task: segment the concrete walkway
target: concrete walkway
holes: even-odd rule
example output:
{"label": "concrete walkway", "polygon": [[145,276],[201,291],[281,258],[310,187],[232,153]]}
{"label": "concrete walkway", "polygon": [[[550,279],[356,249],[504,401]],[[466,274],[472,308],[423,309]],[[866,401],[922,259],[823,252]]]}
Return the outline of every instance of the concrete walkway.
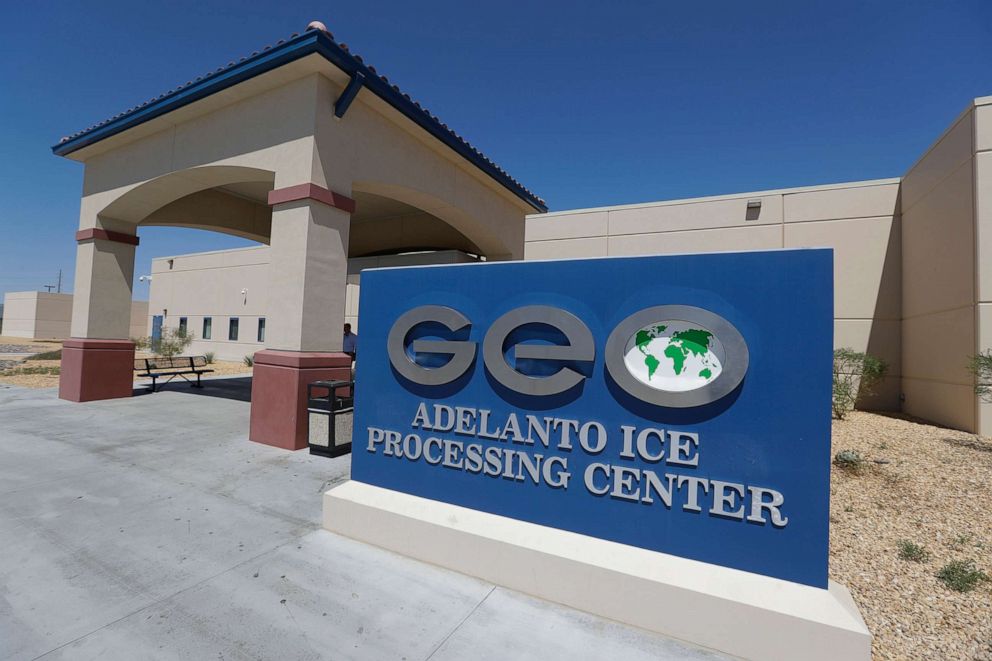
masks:
{"label": "concrete walkway", "polygon": [[545,602],[328,533],[319,528],[322,492],[349,476],[350,458],[327,459],[275,449],[247,442],[248,404],[235,395],[237,384],[215,381],[199,392],[180,387],[129,399],[75,405],[57,399],[54,390],[29,390],[0,384],[0,659],[404,659],[408,660],[515,659],[714,659],[719,657],[648,633]]}

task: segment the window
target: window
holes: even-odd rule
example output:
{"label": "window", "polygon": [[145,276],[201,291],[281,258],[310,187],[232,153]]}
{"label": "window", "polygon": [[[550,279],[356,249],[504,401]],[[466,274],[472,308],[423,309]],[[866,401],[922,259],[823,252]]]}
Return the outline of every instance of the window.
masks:
{"label": "window", "polygon": [[228,336],[230,341],[237,341],[239,333],[239,319],[236,317],[231,317],[229,320],[229,331]]}
{"label": "window", "polygon": [[212,333],[212,317],[204,317],[203,321],[202,338],[206,340],[211,339]]}
{"label": "window", "polygon": [[179,331],[181,335],[186,335],[188,328],[188,317],[180,317],[179,322]]}
{"label": "window", "polygon": [[258,322],[257,339],[258,343],[263,343],[265,340],[265,328],[266,322],[265,318],[259,318]]}

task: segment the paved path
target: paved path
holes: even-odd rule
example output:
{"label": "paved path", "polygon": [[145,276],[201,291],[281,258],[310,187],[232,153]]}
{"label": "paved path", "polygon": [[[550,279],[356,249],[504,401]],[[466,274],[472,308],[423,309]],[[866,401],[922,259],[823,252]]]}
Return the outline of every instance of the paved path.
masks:
{"label": "paved path", "polygon": [[716,659],[712,655],[651,634],[545,602],[328,533],[319,528],[321,493],[349,476],[351,458],[327,459],[279,450],[247,442],[248,404],[233,394],[239,387],[217,383],[198,392],[183,388],[122,400],[73,405],[56,399],[54,390],[30,390],[0,385],[0,655],[2,659],[385,659],[409,660],[560,659]]}

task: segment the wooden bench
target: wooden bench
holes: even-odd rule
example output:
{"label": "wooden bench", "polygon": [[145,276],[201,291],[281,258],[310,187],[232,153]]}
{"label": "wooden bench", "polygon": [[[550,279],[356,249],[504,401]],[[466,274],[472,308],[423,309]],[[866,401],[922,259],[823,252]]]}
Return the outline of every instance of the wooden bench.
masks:
{"label": "wooden bench", "polygon": [[[167,383],[179,376],[193,387],[198,388],[202,387],[200,378],[202,374],[213,372],[213,369],[205,369],[208,363],[205,356],[181,356],[177,357],[163,357],[141,358],[135,359],[134,368],[139,377],[152,379],[151,392],[155,392],[157,379],[167,377],[164,382]],[[196,376],[195,382],[186,376]]]}

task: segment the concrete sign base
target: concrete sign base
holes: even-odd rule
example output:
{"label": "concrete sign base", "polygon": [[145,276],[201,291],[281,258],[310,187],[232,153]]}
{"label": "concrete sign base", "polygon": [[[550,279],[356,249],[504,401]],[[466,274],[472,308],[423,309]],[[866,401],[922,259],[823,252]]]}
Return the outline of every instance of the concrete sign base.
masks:
{"label": "concrete sign base", "polygon": [[867,661],[871,655],[871,637],[847,589],[831,580],[828,590],[674,556],[436,501],[351,480],[324,493],[323,525],[327,530],[526,593],[744,659],[826,661],[830,660]]}

